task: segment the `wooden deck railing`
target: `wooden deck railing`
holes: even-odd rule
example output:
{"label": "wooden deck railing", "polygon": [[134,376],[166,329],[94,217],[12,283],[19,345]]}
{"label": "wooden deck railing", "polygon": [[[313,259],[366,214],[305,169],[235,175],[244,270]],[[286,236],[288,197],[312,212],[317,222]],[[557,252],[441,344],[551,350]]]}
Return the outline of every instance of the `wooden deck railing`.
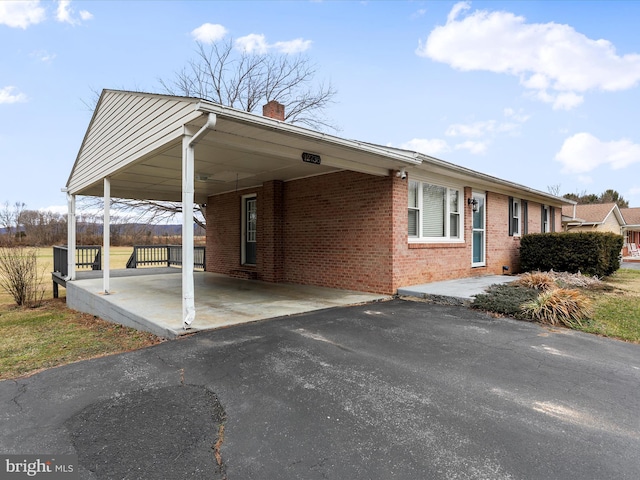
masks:
{"label": "wooden deck railing", "polygon": [[[176,266],[182,266],[182,245],[159,245],[157,246],[134,246],[133,251],[127,263],[127,268],[136,268],[139,266],[165,266],[169,267]],[[205,270],[205,246],[194,246],[194,267]]]}
{"label": "wooden deck railing", "polygon": [[[140,266],[182,266],[182,245],[162,245],[160,246],[133,246],[134,250],[127,263],[127,268],[136,268]],[[58,298],[58,286],[61,285],[66,288],[68,273],[68,246],[53,246],[53,270],[52,274],[54,298]],[[76,260],[75,264],[77,269],[83,269],[102,270],[102,246],[76,246]],[[205,270],[205,246],[194,246],[194,268]]]}
{"label": "wooden deck railing", "polygon": [[[102,246],[76,246],[76,259],[75,264],[77,269],[89,268],[93,270],[101,270],[102,266]],[[53,252],[54,262],[53,271],[65,278],[68,274],[68,246],[53,246]]]}

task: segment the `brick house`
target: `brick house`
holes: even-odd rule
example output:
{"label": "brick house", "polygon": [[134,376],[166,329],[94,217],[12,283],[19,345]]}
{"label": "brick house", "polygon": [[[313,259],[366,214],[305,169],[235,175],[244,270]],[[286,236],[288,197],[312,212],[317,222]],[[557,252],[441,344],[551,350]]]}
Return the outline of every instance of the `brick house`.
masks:
{"label": "brick house", "polygon": [[[419,153],[340,138],[285,123],[283,106],[273,103],[265,106],[262,117],[194,98],[105,90],[100,98],[67,184],[70,216],[75,214],[75,195],[183,201],[186,218],[190,218],[190,203],[206,204],[206,271],[273,282],[297,283],[379,293],[394,294],[399,287],[456,278],[518,271],[519,240],[522,234],[560,230],[562,207],[574,202]],[[183,227],[183,246],[192,244],[187,221]],[[183,269],[183,282],[189,282],[189,267]]]}

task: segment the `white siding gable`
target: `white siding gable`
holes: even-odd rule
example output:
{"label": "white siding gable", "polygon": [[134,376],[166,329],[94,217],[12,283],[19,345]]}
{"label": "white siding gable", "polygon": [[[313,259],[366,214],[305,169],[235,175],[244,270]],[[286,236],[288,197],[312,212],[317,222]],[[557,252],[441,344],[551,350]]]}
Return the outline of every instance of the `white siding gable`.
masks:
{"label": "white siding gable", "polygon": [[101,97],[80,149],[67,184],[70,193],[76,193],[99,182],[106,176],[112,175],[157,149],[167,145],[167,143],[180,138],[183,132],[183,125],[200,116],[201,112],[196,111],[198,99],[105,90]]}

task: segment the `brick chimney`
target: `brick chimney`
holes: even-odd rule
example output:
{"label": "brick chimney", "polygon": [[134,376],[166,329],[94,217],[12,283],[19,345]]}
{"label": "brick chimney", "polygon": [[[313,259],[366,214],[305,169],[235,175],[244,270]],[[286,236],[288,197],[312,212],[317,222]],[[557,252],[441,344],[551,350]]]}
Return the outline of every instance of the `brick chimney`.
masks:
{"label": "brick chimney", "polygon": [[263,106],[263,116],[271,118],[282,121],[286,120],[285,119],[285,109],[284,105],[274,100],[272,100]]}

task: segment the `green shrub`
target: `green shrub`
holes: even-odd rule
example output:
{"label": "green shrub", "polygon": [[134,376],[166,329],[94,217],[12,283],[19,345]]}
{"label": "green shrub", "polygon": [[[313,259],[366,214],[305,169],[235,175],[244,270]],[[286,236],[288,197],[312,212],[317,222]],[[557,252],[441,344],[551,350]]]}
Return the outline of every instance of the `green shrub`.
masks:
{"label": "green shrub", "polygon": [[539,294],[536,299],[527,302],[522,305],[523,312],[529,317],[542,323],[554,325],[563,325],[570,328],[583,327],[583,322],[589,319],[593,312],[591,300],[576,290],[556,288],[548,290]]}
{"label": "green shrub", "polygon": [[620,254],[623,243],[623,237],[612,233],[594,232],[558,233],[531,234],[523,235],[520,245],[520,261],[521,269],[526,272],[535,271],[555,271],[575,273],[580,272],[587,275],[602,277],[610,275],[620,268]]}
{"label": "green shrub", "polygon": [[521,305],[536,298],[538,294],[536,290],[522,286],[512,284],[499,284],[490,286],[483,294],[476,295],[472,307],[478,309],[515,317],[515,318],[526,319],[525,313],[521,310]]}

